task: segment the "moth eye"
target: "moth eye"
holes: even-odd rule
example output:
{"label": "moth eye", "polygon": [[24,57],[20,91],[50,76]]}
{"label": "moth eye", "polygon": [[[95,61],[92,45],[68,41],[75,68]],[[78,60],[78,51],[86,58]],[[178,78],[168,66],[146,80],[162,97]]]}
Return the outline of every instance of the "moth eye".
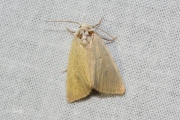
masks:
{"label": "moth eye", "polygon": [[81,28],[81,26],[78,27]]}
{"label": "moth eye", "polygon": [[92,31],[87,32],[89,33],[89,36],[93,36],[91,35],[95,32]]}
{"label": "moth eye", "polygon": [[81,39],[82,37],[82,33],[80,33],[76,36]]}

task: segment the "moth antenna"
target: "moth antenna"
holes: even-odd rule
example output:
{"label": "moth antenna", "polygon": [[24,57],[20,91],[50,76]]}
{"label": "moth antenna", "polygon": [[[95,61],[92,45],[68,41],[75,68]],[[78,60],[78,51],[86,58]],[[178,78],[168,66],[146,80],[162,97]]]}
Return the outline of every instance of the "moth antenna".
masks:
{"label": "moth antenna", "polygon": [[[99,26],[101,23],[103,18],[102,16],[100,20],[95,26]],[[94,26],[93,25],[93,27],[94,27]]]}
{"label": "moth antenna", "polygon": [[114,39],[118,38],[111,35],[105,31],[98,27],[101,23],[103,18],[102,16],[100,20],[96,25],[89,25],[93,27],[91,28],[95,28],[98,29],[103,32],[105,33]]}
{"label": "moth antenna", "polygon": [[67,21],[69,20],[65,21],[67,20],[56,20],[58,21],[54,20],[50,21],[46,20],[46,22],[66,22],[71,23],[75,23],[79,25],[82,25],[80,23],[72,21]]}

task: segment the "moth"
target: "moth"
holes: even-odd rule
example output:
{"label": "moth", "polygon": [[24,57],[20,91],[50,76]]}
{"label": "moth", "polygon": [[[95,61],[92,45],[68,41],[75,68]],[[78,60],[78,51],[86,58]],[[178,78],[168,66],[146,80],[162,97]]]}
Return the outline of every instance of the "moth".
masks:
{"label": "moth", "polygon": [[69,21],[47,21],[50,22],[66,22],[75,23],[80,25],[79,29],[76,31],[69,30],[67,27],[67,29],[74,37],[73,41],[72,42],[69,54],[68,63],[67,74],[66,89],[67,95],[66,95],[68,103],[69,102],[73,102],[77,100],[81,99],[85,97],[91,93],[92,89],[94,89],[101,93],[108,94],[116,94],[123,95],[125,92],[125,87],[122,78],[116,65],[108,49],[103,41],[104,38],[98,34],[95,30],[98,29],[108,34],[109,36],[109,34],[98,27],[102,20],[102,18],[99,23],[95,25],[92,25],[84,23],[81,24],[77,22]]}

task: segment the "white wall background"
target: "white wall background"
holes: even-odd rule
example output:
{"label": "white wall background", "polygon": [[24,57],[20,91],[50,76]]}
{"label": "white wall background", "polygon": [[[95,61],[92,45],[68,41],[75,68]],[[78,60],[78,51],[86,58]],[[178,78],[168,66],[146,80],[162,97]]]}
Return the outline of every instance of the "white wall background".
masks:
{"label": "white wall background", "polygon": [[[0,5],[0,58],[0,119],[3,120],[105,120],[173,120],[180,120],[180,0],[88,0],[1,0]],[[107,45],[113,56],[123,77],[126,88],[126,94],[123,96],[113,96],[105,97],[102,95],[92,95],[88,98],[71,104],[67,103],[66,98],[66,74],[60,73],[67,68],[67,63],[68,55],[73,36],[68,33],[65,29],[67,27],[71,29],[76,30],[79,26],[67,23],[46,23],[45,20],[69,20],[94,24],[98,22],[101,17],[104,17],[101,27],[102,29],[119,38],[120,42],[116,42]]]}

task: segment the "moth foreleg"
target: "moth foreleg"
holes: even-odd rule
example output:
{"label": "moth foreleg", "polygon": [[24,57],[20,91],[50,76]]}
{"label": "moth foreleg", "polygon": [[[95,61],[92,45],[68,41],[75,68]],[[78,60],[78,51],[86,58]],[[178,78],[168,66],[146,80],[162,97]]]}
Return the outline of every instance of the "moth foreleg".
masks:
{"label": "moth foreleg", "polygon": [[108,44],[115,41],[117,38],[118,37],[113,37],[113,39],[109,39],[104,37],[101,38],[107,41],[111,41],[106,43]]}
{"label": "moth foreleg", "polygon": [[61,72],[62,74],[68,71],[66,70],[68,69],[64,70]]}
{"label": "moth foreleg", "polygon": [[75,31],[71,30],[67,28],[65,29],[74,36]]}

